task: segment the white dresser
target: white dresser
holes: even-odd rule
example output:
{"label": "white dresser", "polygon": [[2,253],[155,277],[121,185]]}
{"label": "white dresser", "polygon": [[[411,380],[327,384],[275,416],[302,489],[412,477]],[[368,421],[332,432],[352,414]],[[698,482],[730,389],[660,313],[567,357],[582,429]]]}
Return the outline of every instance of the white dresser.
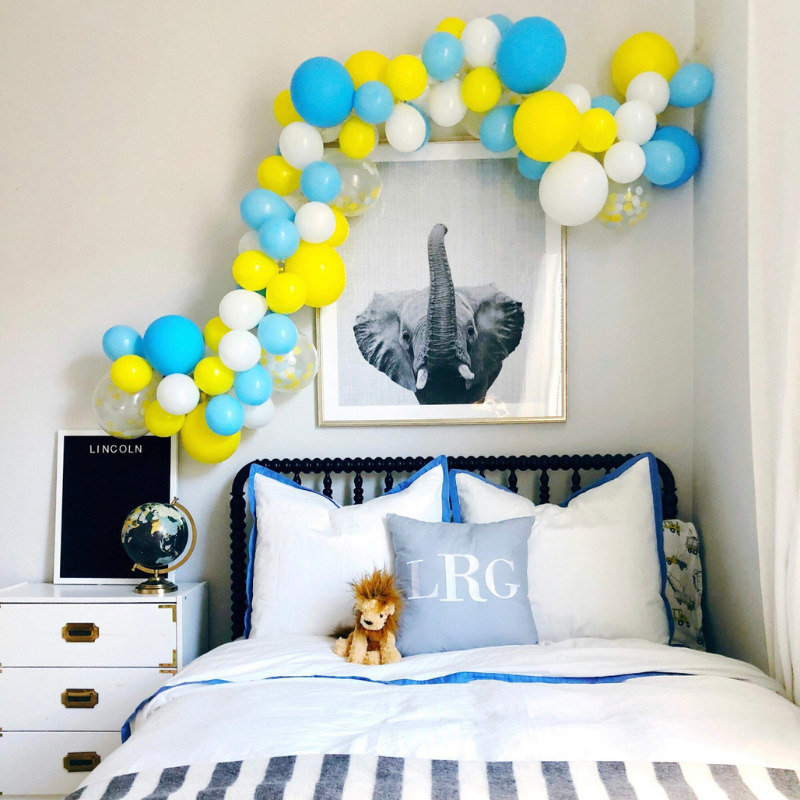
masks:
{"label": "white dresser", "polygon": [[0,791],[4,798],[17,795],[63,795],[72,792],[98,762],[120,744],[120,728],[135,708],[180,669],[207,649],[207,584],[181,584],[177,592],[161,596],[135,595],[133,586],[24,584],[0,590]]}

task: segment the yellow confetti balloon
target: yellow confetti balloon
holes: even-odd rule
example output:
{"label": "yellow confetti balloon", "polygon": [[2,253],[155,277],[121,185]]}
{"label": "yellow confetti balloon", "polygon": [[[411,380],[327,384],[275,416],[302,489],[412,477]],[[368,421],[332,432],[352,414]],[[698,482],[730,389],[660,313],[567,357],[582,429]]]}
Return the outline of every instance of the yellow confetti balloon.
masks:
{"label": "yellow confetti balloon", "polygon": [[145,413],[150,404],[156,401],[156,391],[162,377],[153,372],[152,379],[148,385],[136,393],[128,393],[118,388],[112,381],[110,372],[97,384],[92,399],[92,406],[95,419],[103,430],[116,438],[131,439],[146,435],[148,430],[145,424]]}
{"label": "yellow confetti balloon", "polygon": [[305,279],[298,274],[287,272],[280,273],[271,280],[266,289],[266,299],[269,309],[275,313],[286,314],[291,314],[296,312],[305,304],[308,290]]}
{"label": "yellow confetti balloon", "polygon": [[241,431],[229,436],[221,436],[213,432],[208,426],[205,419],[205,410],[208,403],[201,403],[186,416],[181,431],[181,441],[186,452],[193,458],[202,463],[219,463],[233,455],[239,444],[241,437]]}
{"label": "yellow confetti balloon", "polygon": [[613,145],[616,138],[617,127],[614,117],[608,110],[601,108],[594,108],[585,112],[581,118],[581,131],[579,139],[580,146],[588,152],[593,153],[605,152]]}
{"label": "yellow confetti balloon", "polygon": [[203,334],[206,345],[214,352],[218,352],[219,347],[219,343],[223,336],[232,330],[223,323],[220,317],[217,316],[209,320],[204,329]]}
{"label": "yellow confetti balloon", "polygon": [[270,280],[279,273],[280,269],[276,261],[260,251],[250,250],[242,253],[233,261],[232,272],[235,282],[244,289],[251,291],[259,291],[265,289]]}
{"label": "yellow confetti balloon", "polygon": [[344,66],[352,78],[356,90],[367,81],[382,81],[389,61],[387,57],[377,52],[368,50],[357,52],[345,61]]}
{"label": "yellow confetti balloon", "polygon": [[273,104],[273,112],[277,120],[283,128],[293,122],[302,121],[302,118],[296,110],[292,102],[289,89],[285,89],[277,95]]}
{"label": "yellow confetti balloon", "polygon": [[630,82],[638,75],[644,72],[656,72],[669,81],[679,69],[679,61],[676,52],[668,40],[658,34],[650,32],[642,32],[629,37],[617,50],[612,60],[612,80],[618,92],[624,97]]}
{"label": "yellow confetti balloon", "polygon": [[340,209],[334,206],[331,206],[336,221],[336,225],[333,235],[325,242],[333,247],[337,247],[345,242],[349,234],[349,224],[347,219]]}
{"label": "yellow confetti balloon", "polygon": [[411,55],[400,55],[390,61],[386,68],[385,82],[396,98],[403,101],[413,100],[421,95],[427,87],[427,72],[423,63],[418,57]]}
{"label": "yellow confetti balloon", "polygon": [[552,162],[560,159],[572,150],[578,142],[581,129],[581,115],[574,103],[564,95],[558,92],[545,90],[535,93],[524,100],[515,114],[513,125],[514,138],[523,153],[530,158],[544,162]]}
{"label": "yellow confetti balloon", "polygon": [[339,134],[339,143],[341,151],[351,159],[363,159],[371,153],[378,141],[375,127],[357,117],[350,117],[343,125]]}
{"label": "yellow confetti balloon", "polygon": [[282,196],[289,194],[299,188],[301,175],[301,171],[294,168],[280,155],[272,155],[262,161],[257,170],[257,179],[260,186]]}
{"label": "yellow confetti balloon", "polygon": [[288,354],[282,355],[267,354],[261,362],[272,378],[274,390],[281,392],[296,392],[307,386],[313,381],[318,369],[318,357],[316,349],[309,339],[303,334],[299,332],[296,346]]}
{"label": "yellow confetti balloon", "polygon": [[598,217],[601,223],[606,227],[619,230],[631,228],[637,226],[648,214],[652,204],[652,184],[643,176],[631,184],[621,184],[609,181],[609,194],[606,204]]}
{"label": "yellow confetti balloon", "polygon": [[502,84],[496,72],[488,67],[478,67],[467,74],[462,83],[461,90],[462,99],[469,110],[474,112],[483,113],[494,107],[500,99],[502,92]]}
{"label": "yellow confetti balloon", "polygon": [[196,385],[203,392],[212,396],[225,393],[232,388],[235,374],[231,369],[226,366],[218,356],[211,356],[202,359],[196,366],[193,377]]}
{"label": "yellow confetti balloon", "polygon": [[456,17],[449,17],[442,20],[437,26],[436,31],[439,32],[447,32],[459,39],[467,23],[464,20]]}
{"label": "yellow confetti balloon", "polygon": [[145,388],[153,378],[153,371],[149,364],[144,358],[134,355],[124,355],[114,361],[110,370],[111,379],[115,386],[124,392],[134,394]]}
{"label": "yellow confetti balloon", "polygon": [[344,291],[346,280],[346,272],[344,262],[335,249],[326,243],[317,244],[301,241],[297,251],[285,261],[286,273],[299,276],[305,281],[307,288],[306,304],[312,307],[320,307],[328,305],[336,301]]}
{"label": "yellow confetti balloon", "polygon": [[164,438],[169,437],[179,432],[183,425],[185,419],[185,415],[174,415],[167,412],[161,407],[157,400],[153,400],[147,407],[144,418],[145,424],[149,432],[155,436]]}

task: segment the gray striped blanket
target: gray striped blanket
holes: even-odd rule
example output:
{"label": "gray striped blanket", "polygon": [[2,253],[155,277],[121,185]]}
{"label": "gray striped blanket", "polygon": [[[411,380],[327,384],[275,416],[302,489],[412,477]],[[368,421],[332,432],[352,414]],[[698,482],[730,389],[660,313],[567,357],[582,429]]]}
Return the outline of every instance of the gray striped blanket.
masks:
{"label": "gray striped blanket", "polygon": [[117,776],[107,780],[92,782],[91,778],[66,800],[291,800],[725,800],[779,800],[800,797],[800,780],[796,771],[748,766],[627,762],[489,762],[409,759],[363,755],[305,755],[176,767]]}

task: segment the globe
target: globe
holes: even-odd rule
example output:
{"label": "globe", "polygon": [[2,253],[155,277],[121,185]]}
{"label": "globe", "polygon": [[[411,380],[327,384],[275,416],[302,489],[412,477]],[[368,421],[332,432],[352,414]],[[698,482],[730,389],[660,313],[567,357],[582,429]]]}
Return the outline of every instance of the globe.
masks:
{"label": "globe", "polygon": [[189,526],[186,516],[176,505],[153,502],[138,506],[130,512],[124,523],[121,535],[122,543],[128,555],[137,565],[153,570],[164,571],[179,558],[185,549],[189,539]]}

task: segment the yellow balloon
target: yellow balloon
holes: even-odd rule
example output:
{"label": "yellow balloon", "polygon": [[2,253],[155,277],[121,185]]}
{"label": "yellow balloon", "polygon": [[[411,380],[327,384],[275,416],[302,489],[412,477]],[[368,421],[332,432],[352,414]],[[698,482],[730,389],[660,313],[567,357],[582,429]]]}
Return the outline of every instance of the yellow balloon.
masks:
{"label": "yellow balloon", "polygon": [[287,89],[282,91],[277,95],[273,104],[273,112],[277,120],[283,128],[293,122],[302,121],[302,118],[296,110],[291,100],[290,91]]}
{"label": "yellow balloon", "polygon": [[356,90],[367,81],[383,81],[385,71],[389,61],[387,57],[377,52],[368,50],[357,52],[345,61],[344,66],[352,78]]}
{"label": "yellow balloon", "polygon": [[124,355],[114,361],[110,370],[111,379],[115,386],[124,392],[134,394],[145,388],[153,378],[153,370],[144,358],[134,355]]}
{"label": "yellow balloon", "polygon": [[328,239],[326,243],[334,247],[338,247],[345,242],[349,234],[349,222],[341,210],[334,206],[331,206],[333,212],[336,220],[336,227],[332,236]]}
{"label": "yellow balloon", "polygon": [[186,416],[181,432],[181,441],[186,452],[193,458],[202,463],[218,463],[227,459],[237,450],[241,437],[241,431],[229,436],[221,436],[210,430],[205,419],[205,411],[207,403],[201,403]]}
{"label": "yellow balloon", "polygon": [[252,250],[241,253],[234,261],[232,267],[233,276],[236,283],[244,289],[251,291],[259,291],[265,289],[270,280],[280,272],[278,263],[261,251]]}
{"label": "yellow balloon", "polygon": [[343,125],[339,133],[339,145],[342,152],[351,159],[363,159],[371,153],[377,142],[377,137],[375,127],[357,117],[350,117]]}
{"label": "yellow balloon", "polygon": [[232,388],[234,380],[234,372],[225,365],[217,355],[203,358],[196,366],[193,377],[196,385],[203,392],[209,395],[217,395],[225,393]]}
{"label": "yellow balloon", "polygon": [[161,407],[157,400],[149,404],[145,412],[145,425],[150,433],[158,437],[169,437],[179,432],[184,424],[185,415],[174,415],[167,412]]}
{"label": "yellow balloon", "polygon": [[305,303],[312,307],[326,306],[336,301],[345,289],[346,273],[344,262],[334,248],[326,243],[316,244],[301,241],[297,251],[285,261],[286,273],[297,275],[303,278],[308,288]]}
{"label": "yellow balloon", "polygon": [[427,72],[423,63],[418,57],[411,55],[400,55],[388,63],[385,74],[385,82],[396,98],[405,101],[412,100],[420,96],[427,87]]}
{"label": "yellow balloon", "polygon": [[535,93],[524,100],[515,114],[513,125],[514,138],[523,153],[534,160],[548,162],[559,160],[572,150],[577,144],[581,129],[581,115],[574,103],[564,95],[558,92],[545,90]]}
{"label": "yellow balloon", "polygon": [[436,31],[450,33],[459,39],[466,25],[465,21],[456,17],[449,17],[442,20],[437,26]]}
{"label": "yellow balloon", "polygon": [[496,72],[488,67],[478,67],[469,72],[462,82],[461,91],[462,100],[469,110],[480,113],[486,112],[495,106],[499,100],[502,92],[502,84]]}
{"label": "yellow balloon", "polygon": [[291,314],[299,310],[306,302],[308,289],[305,279],[298,274],[293,274],[287,271],[278,274],[269,283],[266,290],[266,299],[268,306],[273,312],[283,314]]}
{"label": "yellow balloon", "polygon": [[612,62],[612,78],[617,91],[624,97],[630,82],[639,74],[650,71],[657,72],[669,81],[679,69],[679,61],[676,52],[668,40],[658,34],[650,32],[643,32],[631,36],[617,49]]}
{"label": "yellow balloon", "polygon": [[217,316],[209,320],[204,329],[203,335],[206,344],[213,352],[218,352],[219,343],[223,336],[232,330],[223,323],[220,317]]}
{"label": "yellow balloon", "polygon": [[301,172],[288,164],[282,156],[274,155],[263,160],[257,169],[257,180],[261,187],[272,191],[282,196],[290,193],[299,188]]}
{"label": "yellow balloon", "polygon": [[581,118],[581,131],[579,139],[580,146],[590,153],[604,152],[612,146],[616,138],[617,125],[614,117],[608,110],[601,108],[594,108],[585,112]]}

